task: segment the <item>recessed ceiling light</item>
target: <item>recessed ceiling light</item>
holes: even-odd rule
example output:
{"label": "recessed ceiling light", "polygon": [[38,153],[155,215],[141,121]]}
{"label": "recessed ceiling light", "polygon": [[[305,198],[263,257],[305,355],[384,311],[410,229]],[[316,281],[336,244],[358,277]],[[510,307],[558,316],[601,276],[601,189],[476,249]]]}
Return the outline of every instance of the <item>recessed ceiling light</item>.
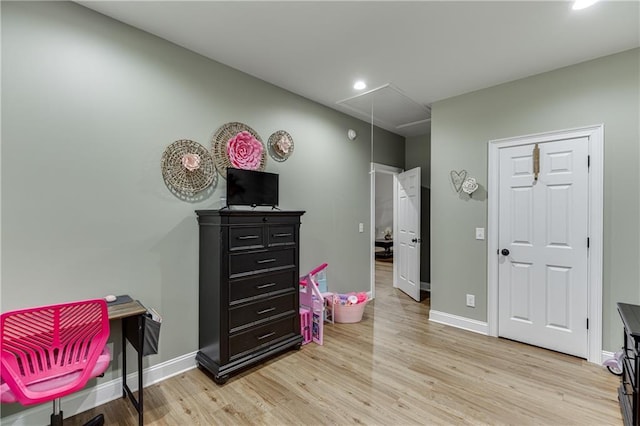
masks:
{"label": "recessed ceiling light", "polygon": [[358,81],[354,84],[353,88],[357,90],[362,90],[366,88],[366,85],[364,81]]}
{"label": "recessed ceiling light", "polygon": [[579,10],[584,9],[591,6],[597,2],[599,0],[576,0],[573,5],[572,8],[574,10]]}

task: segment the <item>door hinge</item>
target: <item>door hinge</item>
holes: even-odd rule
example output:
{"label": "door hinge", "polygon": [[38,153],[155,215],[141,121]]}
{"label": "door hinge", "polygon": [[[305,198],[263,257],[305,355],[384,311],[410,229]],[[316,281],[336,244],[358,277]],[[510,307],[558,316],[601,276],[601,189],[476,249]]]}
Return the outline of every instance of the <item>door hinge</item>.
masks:
{"label": "door hinge", "polygon": [[589,329],[589,320],[587,317],[586,322],[586,328]]}
{"label": "door hinge", "polygon": [[590,166],[590,155],[588,155],[587,160],[588,158],[587,165],[589,169]]}
{"label": "door hinge", "polygon": [[591,247],[590,246],[590,239],[591,238],[587,237],[587,248]]}

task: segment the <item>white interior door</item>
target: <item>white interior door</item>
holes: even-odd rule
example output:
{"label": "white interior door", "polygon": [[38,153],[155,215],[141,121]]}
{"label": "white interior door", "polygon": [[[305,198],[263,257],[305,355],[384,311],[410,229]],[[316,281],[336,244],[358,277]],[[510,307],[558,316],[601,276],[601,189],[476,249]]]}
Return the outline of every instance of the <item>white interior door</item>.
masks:
{"label": "white interior door", "polygon": [[418,167],[399,174],[395,177],[394,194],[397,212],[397,218],[394,222],[394,253],[396,257],[394,264],[394,285],[418,302],[420,298],[420,213],[421,175],[420,168]]}
{"label": "white interior door", "polygon": [[588,352],[588,239],[588,143],[584,137],[539,143],[539,178],[534,180],[533,167],[534,144],[500,148],[499,165],[499,203],[498,332],[500,336],[585,358]]}

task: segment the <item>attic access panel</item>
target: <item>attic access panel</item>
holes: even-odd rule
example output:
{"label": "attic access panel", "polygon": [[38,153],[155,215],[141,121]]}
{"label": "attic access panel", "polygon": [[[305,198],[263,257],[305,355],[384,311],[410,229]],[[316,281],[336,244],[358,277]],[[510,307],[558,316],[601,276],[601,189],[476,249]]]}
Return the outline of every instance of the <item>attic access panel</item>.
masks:
{"label": "attic access panel", "polygon": [[390,83],[384,85],[361,94],[335,102],[338,104],[360,114],[364,118],[371,120],[373,110],[373,123],[382,127],[391,130],[398,130],[415,125],[419,125],[430,121],[430,109],[427,107],[416,102]]}

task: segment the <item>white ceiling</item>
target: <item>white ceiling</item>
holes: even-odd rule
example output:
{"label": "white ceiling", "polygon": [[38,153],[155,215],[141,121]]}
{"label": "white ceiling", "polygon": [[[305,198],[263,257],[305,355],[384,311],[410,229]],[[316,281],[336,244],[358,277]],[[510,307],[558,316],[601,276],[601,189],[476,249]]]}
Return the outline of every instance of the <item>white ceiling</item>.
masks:
{"label": "white ceiling", "polygon": [[[439,100],[640,46],[640,1],[603,1],[583,11],[572,11],[570,1],[436,1],[432,2],[418,1],[262,1],[79,1],[85,6],[280,87],[355,117],[370,121],[370,102],[374,103],[374,122],[387,130],[406,136],[422,134],[429,130],[429,104]],[[407,108],[407,117],[386,117],[384,111],[393,112],[393,108],[376,88],[412,105],[417,109]],[[360,93],[351,87],[356,79],[366,80],[370,94],[342,103]],[[396,97],[394,92],[404,94],[402,99]],[[425,117],[415,121],[416,115]]]}

